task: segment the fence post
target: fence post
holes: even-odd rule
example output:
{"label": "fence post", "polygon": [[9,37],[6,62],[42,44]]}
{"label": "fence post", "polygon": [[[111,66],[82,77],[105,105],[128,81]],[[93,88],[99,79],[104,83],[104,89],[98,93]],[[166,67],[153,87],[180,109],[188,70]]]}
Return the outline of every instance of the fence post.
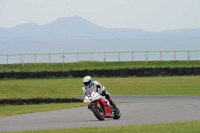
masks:
{"label": "fence post", "polygon": [[22,58],[22,54],[21,57],[21,65],[23,63]]}
{"label": "fence post", "polygon": [[7,66],[8,64],[8,54],[7,56]]}
{"label": "fence post", "polygon": [[104,64],[105,66],[106,58],[106,53],[104,51]]}
{"label": "fence post", "polygon": [[120,52],[118,52],[118,61],[120,61]]}
{"label": "fence post", "polygon": [[160,51],[160,60],[162,63],[162,51]]}
{"label": "fence post", "polygon": [[36,64],[36,53],[35,55],[35,66]]}
{"label": "fence post", "polygon": [[77,65],[78,63],[78,52],[77,54]]}
{"label": "fence post", "polygon": [[134,52],[132,50],[132,61],[134,61]]}
{"label": "fence post", "polygon": [[176,51],[174,51],[174,59],[176,62]]}
{"label": "fence post", "polygon": [[49,52],[49,65],[50,63],[50,56],[51,56]]}
{"label": "fence post", "polygon": [[148,61],[148,51],[146,51],[146,65]]}
{"label": "fence post", "polygon": [[92,62],[92,51],[91,53],[91,64]]}
{"label": "fence post", "polygon": [[188,64],[190,60],[190,51],[188,51]]}
{"label": "fence post", "polygon": [[64,65],[64,57],[65,59],[64,52],[62,56],[63,60],[63,67]]}

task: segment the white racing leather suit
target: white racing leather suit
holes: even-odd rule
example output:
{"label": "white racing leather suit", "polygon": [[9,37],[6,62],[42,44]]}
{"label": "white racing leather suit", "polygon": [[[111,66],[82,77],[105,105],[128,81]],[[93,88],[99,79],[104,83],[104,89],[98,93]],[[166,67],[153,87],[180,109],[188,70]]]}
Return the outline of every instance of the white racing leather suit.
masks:
{"label": "white racing leather suit", "polygon": [[110,94],[106,91],[104,86],[102,85],[97,81],[93,81],[90,86],[87,87],[83,86],[82,90],[85,96],[87,91],[88,90],[98,92],[100,95],[105,96],[106,99],[109,100],[110,104],[115,108],[117,108],[117,107],[110,97]]}

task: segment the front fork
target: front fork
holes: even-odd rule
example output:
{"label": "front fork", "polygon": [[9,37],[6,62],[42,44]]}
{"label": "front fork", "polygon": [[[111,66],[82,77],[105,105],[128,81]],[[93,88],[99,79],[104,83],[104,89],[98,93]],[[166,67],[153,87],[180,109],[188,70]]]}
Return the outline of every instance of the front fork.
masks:
{"label": "front fork", "polygon": [[100,104],[98,100],[95,102],[96,106],[100,109],[100,111],[104,113],[103,108]]}
{"label": "front fork", "polygon": [[91,105],[93,104],[97,105],[95,106],[99,108],[100,110],[101,108],[101,112],[102,110],[101,106],[98,100],[96,100],[96,101],[90,104],[88,104],[88,109],[91,109]]}

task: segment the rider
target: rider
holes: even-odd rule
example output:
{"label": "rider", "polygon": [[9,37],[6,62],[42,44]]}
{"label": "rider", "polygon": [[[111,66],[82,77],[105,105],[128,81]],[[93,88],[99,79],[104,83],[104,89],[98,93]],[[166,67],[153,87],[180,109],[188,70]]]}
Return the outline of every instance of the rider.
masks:
{"label": "rider", "polygon": [[[113,107],[115,109],[117,109],[117,106],[116,105],[111,98],[109,93],[105,90],[105,87],[101,85],[98,81],[92,81],[92,78],[89,76],[85,76],[83,79],[83,81],[84,85],[82,89],[84,93],[85,96],[88,89],[92,89],[94,91],[99,93],[100,95],[105,96],[105,97],[110,103]],[[89,109],[91,108],[89,107],[88,107]]]}

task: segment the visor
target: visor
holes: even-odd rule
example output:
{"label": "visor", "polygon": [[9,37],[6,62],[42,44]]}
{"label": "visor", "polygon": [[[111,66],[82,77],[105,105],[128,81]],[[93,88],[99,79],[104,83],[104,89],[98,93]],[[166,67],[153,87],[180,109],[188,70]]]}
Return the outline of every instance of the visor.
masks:
{"label": "visor", "polygon": [[87,82],[84,82],[84,84],[85,86],[89,86],[91,82],[91,80]]}

